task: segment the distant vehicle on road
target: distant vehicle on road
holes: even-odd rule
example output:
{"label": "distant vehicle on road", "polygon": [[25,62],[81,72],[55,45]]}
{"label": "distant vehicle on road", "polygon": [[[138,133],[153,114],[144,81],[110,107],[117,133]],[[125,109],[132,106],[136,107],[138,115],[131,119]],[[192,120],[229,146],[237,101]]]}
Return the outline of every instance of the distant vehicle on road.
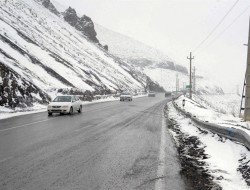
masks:
{"label": "distant vehicle on road", "polygon": [[133,97],[132,99],[132,94],[128,92],[124,92],[122,93],[121,93],[120,97],[120,101],[126,101],[124,100],[132,101]]}
{"label": "distant vehicle on road", "polygon": [[149,97],[155,97],[156,95],[157,94],[153,91],[149,91],[148,96]]}
{"label": "distant vehicle on road", "polygon": [[165,92],[165,97],[171,96],[171,92]]}
{"label": "distant vehicle on road", "polygon": [[49,103],[47,110],[48,110],[48,115],[50,116],[54,113],[67,114],[65,113],[72,114],[74,113],[72,112],[78,111],[80,114],[82,111],[82,103],[78,96],[71,95],[64,95],[60,96],[57,96],[53,101]]}

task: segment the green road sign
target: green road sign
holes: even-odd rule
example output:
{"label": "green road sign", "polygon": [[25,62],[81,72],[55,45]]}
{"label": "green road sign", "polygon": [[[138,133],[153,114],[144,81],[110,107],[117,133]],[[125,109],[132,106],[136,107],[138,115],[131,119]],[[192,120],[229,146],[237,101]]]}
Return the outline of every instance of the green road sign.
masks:
{"label": "green road sign", "polygon": [[187,90],[188,89],[192,88],[192,85],[186,85]]}

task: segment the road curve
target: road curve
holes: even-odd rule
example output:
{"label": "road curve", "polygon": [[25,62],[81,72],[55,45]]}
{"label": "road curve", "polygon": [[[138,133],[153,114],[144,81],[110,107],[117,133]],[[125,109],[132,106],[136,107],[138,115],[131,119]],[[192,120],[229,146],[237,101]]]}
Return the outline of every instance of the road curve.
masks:
{"label": "road curve", "polygon": [[[146,97],[135,99],[131,102],[122,102],[116,101],[104,103],[85,105],[81,114],[76,113],[72,115],[55,115],[52,117],[48,117],[46,112],[0,120],[0,189],[7,190],[33,190],[56,189],[60,190],[81,189],[91,190],[106,189],[114,190],[125,189],[127,190],[138,189],[148,190],[160,188],[156,184],[159,179],[164,181],[164,189],[183,190],[184,186],[183,182],[179,175],[180,167],[176,157],[176,151],[168,132],[164,136],[166,141],[162,141],[162,126],[163,120],[162,111],[164,106],[169,100],[164,97],[163,94],[159,94],[154,98]],[[163,162],[160,158],[162,154],[160,148],[163,142],[167,144],[162,146],[165,155],[164,170],[164,175],[159,177],[159,167]]]}

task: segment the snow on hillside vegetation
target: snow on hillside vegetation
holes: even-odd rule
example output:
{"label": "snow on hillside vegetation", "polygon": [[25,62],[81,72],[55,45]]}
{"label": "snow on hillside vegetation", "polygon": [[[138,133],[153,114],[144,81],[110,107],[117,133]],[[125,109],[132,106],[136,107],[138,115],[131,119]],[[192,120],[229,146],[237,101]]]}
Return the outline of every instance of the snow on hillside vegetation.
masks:
{"label": "snow on hillside vegetation", "polygon": [[238,117],[240,112],[240,110],[241,96],[236,94],[230,94],[216,95],[211,94],[209,95],[201,95],[197,96],[195,100],[201,104],[202,105],[206,107],[212,108],[215,111],[225,114],[229,114],[235,116],[233,117]]}
{"label": "snow on hillside vegetation", "polygon": [[[135,90],[143,88],[146,80],[142,77],[139,79],[135,77],[129,67],[105,51],[100,45],[93,43],[81,32],[65,22],[63,15],[58,13],[51,4],[45,4],[54,10],[54,13],[45,8],[42,0],[2,0],[0,3],[0,67],[1,71],[0,80],[0,85],[1,95],[5,94],[5,96],[8,100],[4,102],[0,99],[0,104],[7,103],[13,99],[7,95],[11,92],[17,97],[28,98],[33,98],[34,96],[42,101],[48,101],[47,90],[51,89],[68,88],[76,88],[84,90],[95,91],[106,89],[112,90],[125,89]],[[12,89],[12,83],[17,83],[16,88]],[[2,85],[5,79],[6,86]],[[47,0],[46,3],[51,3]]]}

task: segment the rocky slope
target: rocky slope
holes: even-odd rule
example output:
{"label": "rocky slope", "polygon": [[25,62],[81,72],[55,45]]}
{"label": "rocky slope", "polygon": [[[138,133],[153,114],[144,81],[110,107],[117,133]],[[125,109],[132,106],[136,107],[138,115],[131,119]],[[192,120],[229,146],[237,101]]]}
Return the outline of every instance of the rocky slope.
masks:
{"label": "rocky slope", "polygon": [[64,20],[69,23],[72,27],[74,27],[79,31],[80,31],[85,35],[92,41],[96,43],[99,43],[99,40],[96,38],[97,34],[94,28],[94,24],[90,17],[83,15],[82,17],[78,17],[76,13],[75,9],[74,9],[70,7],[63,13]]}
{"label": "rocky slope", "polygon": [[54,5],[49,1],[51,0],[43,0],[42,3],[42,5],[46,8],[50,10],[50,11],[58,16],[61,14],[59,12]]}
{"label": "rocky slope", "polygon": [[[45,102],[49,100],[48,92],[52,90],[69,88],[74,88],[79,89],[84,92],[89,91],[98,93],[104,90],[114,91],[119,90],[132,90],[145,89],[147,77],[135,68],[131,67],[116,57],[110,54],[99,45],[92,25],[93,23],[89,17],[85,16],[80,18],[74,15],[74,11],[71,7],[65,13],[59,13],[49,0],[9,0],[7,1],[0,1],[0,66],[1,70],[0,81],[0,106],[14,106],[23,104],[28,105],[34,101]],[[76,21],[71,20],[69,15],[72,11]]]}

